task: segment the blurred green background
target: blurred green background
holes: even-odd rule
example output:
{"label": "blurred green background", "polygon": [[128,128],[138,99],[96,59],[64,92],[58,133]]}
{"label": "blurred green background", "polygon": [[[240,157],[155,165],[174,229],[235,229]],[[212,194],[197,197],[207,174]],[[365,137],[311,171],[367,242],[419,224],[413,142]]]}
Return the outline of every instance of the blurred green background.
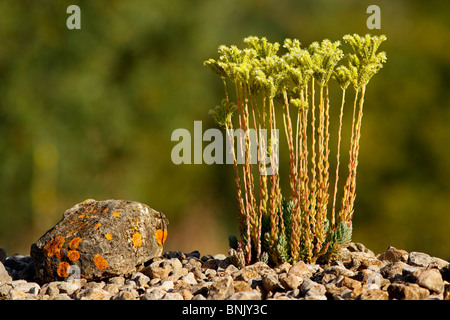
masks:
{"label": "blurred green background", "polygon": [[[203,254],[226,253],[228,247],[227,234],[237,233],[237,218],[232,165],[174,165],[171,161],[171,132],[180,127],[193,132],[194,119],[203,121],[203,128],[216,127],[207,112],[223,98],[222,81],[201,65],[205,59],[217,57],[218,44],[241,44],[247,35],[265,36],[271,41],[283,42],[286,37],[299,39],[303,45],[326,38],[334,41],[349,33],[387,34],[388,39],[381,48],[388,56],[388,63],[370,82],[366,94],[359,164],[353,240],[364,244],[378,254],[391,245],[409,251],[423,251],[446,259],[450,259],[450,47],[449,1],[276,0],[219,0],[49,1],[1,0],[0,5],[0,245],[10,253],[28,254],[30,245],[59,220],[66,209],[86,199],[126,199],[140,201],[166,214],[170,221],[169,234],[164,250],[199,251]],[[81,30],[66,29],[67,8],[72,3],[81,7]],[[381,30],[368,30],[366,9],[372,3],[381,7]],[[281,167],[282,181],[288,181],[288,172]]]}

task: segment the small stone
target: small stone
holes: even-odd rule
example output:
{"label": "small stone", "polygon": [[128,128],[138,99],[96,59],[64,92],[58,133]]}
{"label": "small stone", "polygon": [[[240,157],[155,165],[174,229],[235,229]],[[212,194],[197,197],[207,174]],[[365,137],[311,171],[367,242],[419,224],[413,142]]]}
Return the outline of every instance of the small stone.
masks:
{"label": "small stone", "polygon": [[302,261],[300,261],[293,265],[289,270],[287,274],[289,275],[296,276],[300,277],[304,279],[309,278],[312,276],[312,272],[308,269],[307,265]]}
{"label": "small stone", "polygon": [[424,298],[428,296],[429,292],[427,289],[423,288],[418,285],[414,283],[391,283],[387,289],[387,291],[389,294],[390,298],[393,298],[401,300],[419,300]]}
{"label": "small stone", "polygon": [[305,300],[327,300],[327,299],[326,295],[317,295],[309,294],[309,293],[305,296]]}
{"label": "small stone", "polygon": [[160,300],[166,293],[165,291],[159,288],[151,288],[153,289],[148,289],[144,294],[140,296],[140,300]]}
{"label": "small stone", "polygon": [[22,279],[18,280],[14,280],[7,283],[9,285],[13,287],[14,289],[19,286],[27,283],[27,281]]}
{"label": "small stone", "polygon": [[433,268],[433,269],[420,270],[413,272],[413,276],[416,280],[416,283],[420,286],[435,292],[439,294],[443,292],[444,290],[444,284],[442,276],[438,269]]}
{"label": "small stone", "polygon": [[11,276],[9,274],[5,268],[2,262],[0,262],[0,285],[13,280]]}
{"label": "small stone", "polygon": [[380,269],[380,272],[383,277],[392,281],[401,279],[403,270],[407,265],[403,262],[399,261],[395,262],[391,262],[385,266]]}
{"label": "small stone", "polygon": [[206,300],[206,299],[202,294],[198,294],[196,295],[191,299],[194,300]]}
{"label": "small stone", "polygon": [[359,252],[368,253],[370,256],[375,257],[375,255],[372,251],[367,248],[361,243],[350,243],[347,247],[347,249],[351,252]]}
{"label": "small stone", "polygon": [[274,270],[277,274],[286,273],[287,273],[292,266],[290,263],[285,262],[275,267]]}
{"label": "small stone", "polygon": [[325,269],[324,272],[327,273],[332,273],[336,275],[336,276],[343,275],[341,276],[351,277],[355,276],[356,273],[341,266],[337,265],[333,266],[331,266]]}
{"label": "small stone", "polygon": [[280,288],[279,282],[278,279],[278,275],[272,269],[272,272],[268,272],[263,274],[262,277],[262,285],[265,291],[268,292],[274,291]]}
{"label": "small stone", "polygon": [[312,296],[318,296],[325,295],[326,291],[326,289],[324,285],[320,284],[309,279],[306,279],[300,287],[302,294]]}
{"label": "small stone", "polygon": [[[157,211],[144,204],[135,201],[113,200],[97,201],[89,199],[65,211],[60,221],[37,241],[32,244],[30,252],[36,272],[36,277],[43,282],[66,280],[74,271],[78,271],[88,280],[96,280],[116,276],[130,275],[151,258],[161,255],[167,234],[168,221],[164,214]],[[75,265],[77,269],[70,268]]]}
{"label": "small stone", "polygon": [[217,280],[213,282],[209,289],[209,294],[207,298],[209,300],[223,300],[225,299],[234,293],[233,280],[234,279],[230,276],[225,276],[227,277],[222,277]]}
{"label": "small stone", "polygon": [[84,289],[80,291],[80,292],[76,294],[76,298],[80,300],[106,300],[110,298],[111,294],[108,292],[102,289],[96,288],[90,288],[88,289]]}
{"label": "small stone", "polygon": [[181,278],[183,281],[190,285],[194,285],[198,284],[198,283],[195,277],[194,273],[190,272],[189,272]]}
{"label": "small stone", "polygon": [[123,277],[119,276],[115,277],[113,277],[108,279],[108,283],[111,284],[119,285],[119,286],[124,284],[125,283],[125,279]]}
{"label": "small stone", "polygon": [[441,294],[433,293],[435,294],[432,294],[424,298],[423,300],[443,300],[443,296],[442,292]]}
{"label": "small stone", "polygon": [[51,283],[47,283],[42,286],[40,291],[40,295],[47,295],[50,297],[54,297],[60,293],[57,282],[49,282]]}
{"label": "small stone", "polygon": [[124,291],[119,293],[114,300],[136,300],[139,295],[136,290],[131,290],[133,291]]}
{"label": "small stone", "polygon": [[209,279],[215,278],[217,274],[217,271],[213,269],[206,269],[204,273],[204,276],[208,278]]}
{"label": "small stone", "polygon": [[323,273],[321,279],[321,281],[319,281],[323,284],[326,284],[336,279],[337,277],[337,275],[333,273]]}
{"label": "small stone", "polygon": [[323,271],[322,267],[318,264],[305,264],[306,268],[314,275],[314,274],[319,273]]}
{"label": "small stone", "polygon": [[272,299],[277,300],[294,300],[296,299],[290,296],[287,296],[287,294],[283,292],[276,292],[273,297]]}
{"label": "small stone", "polygon": [[52,298],[54,299],[52,300],[73,300],[70,296],[65,293],[60,293],[62,294],[58,294]]}
{"label": "small stone", "polygon": [[202,263],[200,261],[190,258],[192,259],[188,259],[186,263],[182,266],[184,267],[190,272],[195,272],[193,273],[200,272],[201,272]]}
{"label": "small stone", "polygon": [[180,293],[176,292],[171,292],[164,294],[164,296],[160,299],[163,300],[183,300],[183,296]]}
{"label": "small stone", "polygon": [[[450,283],[449,283],[445,281],[444,287],[443,298],[445,300],[450,300]],[[1,291],[1,286],[0,289]]]}
{"label": "small stone", "polygon": [[262,280],[262,275],[271,272],[275,272],[268,265],[263,262],[257,262],[254,264],[250,265],[243,268],[238,272],[234,275],[235,280],[241,280],[248,281],[252,279],[258,279]]}
{"label": "small stone", "polygon": [[239,280],[235,280],[233,283],[233,287],[235,292],[239,292],[250,291],[252,290],[252,288],[248,283],[247,281]]}
{"label": "small stone", "polygon": [[136,284],[139,287],[143,288],[144,286],[148,286],[148,282],[150,281],[150,278],[142,273],[141,272],[137,272],[132,275],[132,279]]}
{"label": "small stone", "polygon": [[202,268],[205,269],[209,269],[216,270],[218,266],[218,261],[215,259],[209,259],[205,261],[204,261],[202,265]]}
{"label": "small stone", "polygon": [[228,300],[261,300],[262,298],[262,293],[257,290],[250,290],[252,291],[238,292],[233,294],[226,299]]}
{"label": "small stone", "polygon": [[[103,289],[105,287],[106,283],[102,281],[98,282],[94,281],[93,281],[86,283],[83,287],[83,289]],[[134,282],[133,285],[135,285]]]}
{"label": "small stone", "polygon": [[12,291],[13,287],[8,284],[2,284],[4,285],[0,285],[0,300],[6,299],[11,289]]}
{"label": "small stone", "polygon": [[194,296],[193,296],[192,292],[188,289],[181,289],[177,291],[182,296],[183,300],[192,300]]}
{"label": "small stone", "polygon": [[174,282],[172,281],[165,281],[160,285],[160,289],[161,288],[166,291],[168,292],[173,290],[174,288]]}
{"label": "small stone", "polygon": [[438,257],[433,257],[434,261],[435,261],[438,268],[440,269],[447,268],[450,264],[450,262],[447,261]]}
{"label": "small stone", "polygon": [[104,290],[108,292],[112,295],[115,295],[119,293],[119,285],[115,284],[108,283],[104,288]]}
{"label": "small stone", "polygon": [[81,279],[79,284],[62,281],[63,282],[57,282],[58,284],[58,288],[60,293],[65,293],[69,295],[70,296],[71,295],[82,286],[84,285],[82,284],[86,281],[85,279]]}
{"label": "small stone", "polygon": [[150,266],[145,267],[141,272],[151,278],[158,278],[163,279],[168,277],[169,275],[173,270],[174,269],[172,264],[167,260],[161,260],[153,262],[149,265]]}
{"label": "small stone", "polygon": [[294,290],[298,288],[303,282],[303,278],[293,275],[286,275],[286,276],[281,278],[280,281],[281,285],[287,290]]}
{"label": "small stone", "polygon": [[352,294],[352,290],[344,286],[339,287],[334,283],[328,283],[325,285],[326,291],[326,295],[331,297],[334,300],[344,300],[350,298],[351,294]]}
{"label": "small stone", "polygon": [[29,300],[34,298],[34,295],[21,291],[13,289],[11,289],[8,294],[6,299],[9,300]]}
{"label": "small stone", "polygon": [[194,285],[191,287],[193,295],[201,294],[205,296],[205,298],[208,294],[209,290],[213,283],[213,281],[202,281],[198,285]]}
{"label": "small stone", "polygon": [[[412,266],[412,265],[405,264],[405,265],[402,270],[402,274],[405,279],[411,278],[412,277],[414,272],[421,270],[423,270],[426,268],[416,266]],[[413,282],[415,281],[414,279]]]}
{"label": "small stone", "polygon": [[41,288],[40,288],[39,284],[32,282],[24,282],[26,283],[21,283],[15,286],[14,287],[15,290],[34,295],[37,295],[39,292]]}
{"label": "small stone", "polygon": [[382,267],[383,266],[383,262],[375,257],[373,253],[361,252],[351,252],[350,257],[351,255],[351,263],[346,266],[348,267],[355,270],[359,270],[367,268],[374,265],[378,267]]}
{"label": "small stone", "polygon": [[171,259],[173,258],[181,260],[185,258],[185,254],[180,251],[166,251],[162,256],[167,259]]}
{"label": "small stone", "polygon": [[232,264],[231,264],[225,269],[224,273],[228,275],[233,275],[238,272],[239,272],[239,269],[235,266]]}
{"label": "small stone", "polygon": [[378,289],[369,289],[360,294],[358,297],[359,300],[387,300],[389,299],[389,295],[387,291]]}
{"label": "small stone", "polygon": [[172,270],[172,271],[167,278],[167,280],[176,281],[187,274],[188,272],[189,271],[185,268],[179,268]]}
{"label": "small stone", "polygon": [[413,265],[411,266],[426,267],[433,267],[437,266],[436,262],[435,261],[432,257],[425,253],[421,252],[411,252],[409,255],[408,264]]}
{"label": "small stone", "polygon": [[189,258],[193,258],[198,259],[200,258],[200,254],[199,251],[195,250],[195,251],[190,252],[192,253],[186,253],[186,257]]}
{"label": "small stone", "polygon": [[350,278],[348,277],[344,277],[344,279],[339,284],[341,287],[344,286],[352,290],[355,290],[362,287],[362,286],[361,282],[358,281]]}
{"label": "small stone", "polygon": [[380,260],[386,260],[392,262],[396,262],[400,261],[406,263],[408,260],[408,252],[404,250],[398,249],[394,247],[390,246],[386,251],[378,256],[379,261]]}

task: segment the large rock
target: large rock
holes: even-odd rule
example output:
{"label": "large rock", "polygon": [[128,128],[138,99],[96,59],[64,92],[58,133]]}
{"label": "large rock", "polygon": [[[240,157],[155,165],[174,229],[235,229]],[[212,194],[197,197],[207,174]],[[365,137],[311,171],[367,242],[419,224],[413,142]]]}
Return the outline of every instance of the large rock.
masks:
{"label": "large rock", "polygon": [[167,218],[161,213],[152,209],[147,205],[133,201],[115,200],[97,201],[89,199],[65,211],[61,220],[32,245],[30,253],[34,261],[37,278],[44,282],[61,280],[76,277],[78,271],[81,278],[92,280],[122,275],[127,275],[137,271],[146,262],[152,258],[162,254],[163,244],[166,239],[168,222]]}

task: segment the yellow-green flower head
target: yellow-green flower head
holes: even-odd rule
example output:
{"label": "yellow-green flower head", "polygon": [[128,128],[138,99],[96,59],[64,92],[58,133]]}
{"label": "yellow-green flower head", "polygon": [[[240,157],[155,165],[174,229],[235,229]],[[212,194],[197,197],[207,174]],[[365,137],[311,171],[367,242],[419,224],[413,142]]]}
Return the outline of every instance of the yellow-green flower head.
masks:
{"label": "yellow-green flower head", "polygon": [[366,85],[374,74],[378,72],[386,61],[387,60],[385,52],[376,53],[381,43],[387,39],[385,35],[377,36],[371,36],[369,33],[362,37],[356,34],[351,35],[347,35],[343,37],[344,41],[352,46],[353,53],[348,55],[347,59],[348,61],[348,65],[351,75],[351,82],[357,91]]}
{"label": "yellow-green flower head", "polygon": [[276,55],[279,49],[279,45],[277,42],[273,43],[268,42],[268,40],[264,37],[260,39],[258,37],[254,36],[250,36],[246,38],[245,37],[244,41],[248,46],[250,48],[256,51],[258,57],[263,58],[274,56]]}
{"label": "yellow-green flower head", "polygon": [[334,69],[338,62],[342,59],[343,55],[343,51],[339,48],[340,44],[339,40],[333,43],[330,40],[326,39],[319,44],[318,42],[313,42],[308,49],[311,56],[312,63],[312,67],[314,72],[313,74],[321,87],[325,86],[328,82],[332,74]]}
{"label": "yellow-green flower head", "polygon": [[333,77],[337,82],[342,89],[345,91],[351,82],[351,73],[349,69],[345,66],[342,65],[337,67],[333,73]]}

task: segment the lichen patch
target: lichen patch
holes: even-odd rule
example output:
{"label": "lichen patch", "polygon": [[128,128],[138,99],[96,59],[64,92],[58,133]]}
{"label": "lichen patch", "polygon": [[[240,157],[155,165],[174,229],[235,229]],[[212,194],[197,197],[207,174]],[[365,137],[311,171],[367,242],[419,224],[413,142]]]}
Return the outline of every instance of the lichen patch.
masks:
{"label": "lichen patch", "polygon": [[167,238],[167,231],[161,230],[163,229],[157,229],[155,233],[155,238],[156,238],[158,243],[160,244],[164,244]]}
{"label": "lichen patch", "polygon": [[62,262],[58,264],[57,272],[58,276],[64,278],[69,276],[69,272],[70,266],[68,262]]}
{"label": "lichen patch", "polygon": [[108,261],[103,258],[100,254],[96,254],[93,260],[95,264],[99,270],[103,270],[107,268],[108,266]]}
{"label": "lichen patch", "polygon": [[69,250],[67,254],[67,256],[69,259],[69,260],[73,262],[78,260],[80,258],[80,254],[79,251],[75,250]]}
{"label": "lichen patch", "polygon": [[78,247],[82,240],[80,237],[77,237],[73,239],[69,242],[69,247],[70,249],[74,249],[78,248]]}
{"label": "lichen patch", "polygon": [[136,247],[140,247],[142,244],[142,235],[138,232],[137,232],[133,234],[132,239],[133,245]]}
{"label": "lichen patch", "polygon": [[44,252],[47,257],[51,257],[54,255],[61,257],[62,253],[61,254],[61,249],[65,241],[64,237],[60,236],[57,236],[49,241],[44,247]]}

